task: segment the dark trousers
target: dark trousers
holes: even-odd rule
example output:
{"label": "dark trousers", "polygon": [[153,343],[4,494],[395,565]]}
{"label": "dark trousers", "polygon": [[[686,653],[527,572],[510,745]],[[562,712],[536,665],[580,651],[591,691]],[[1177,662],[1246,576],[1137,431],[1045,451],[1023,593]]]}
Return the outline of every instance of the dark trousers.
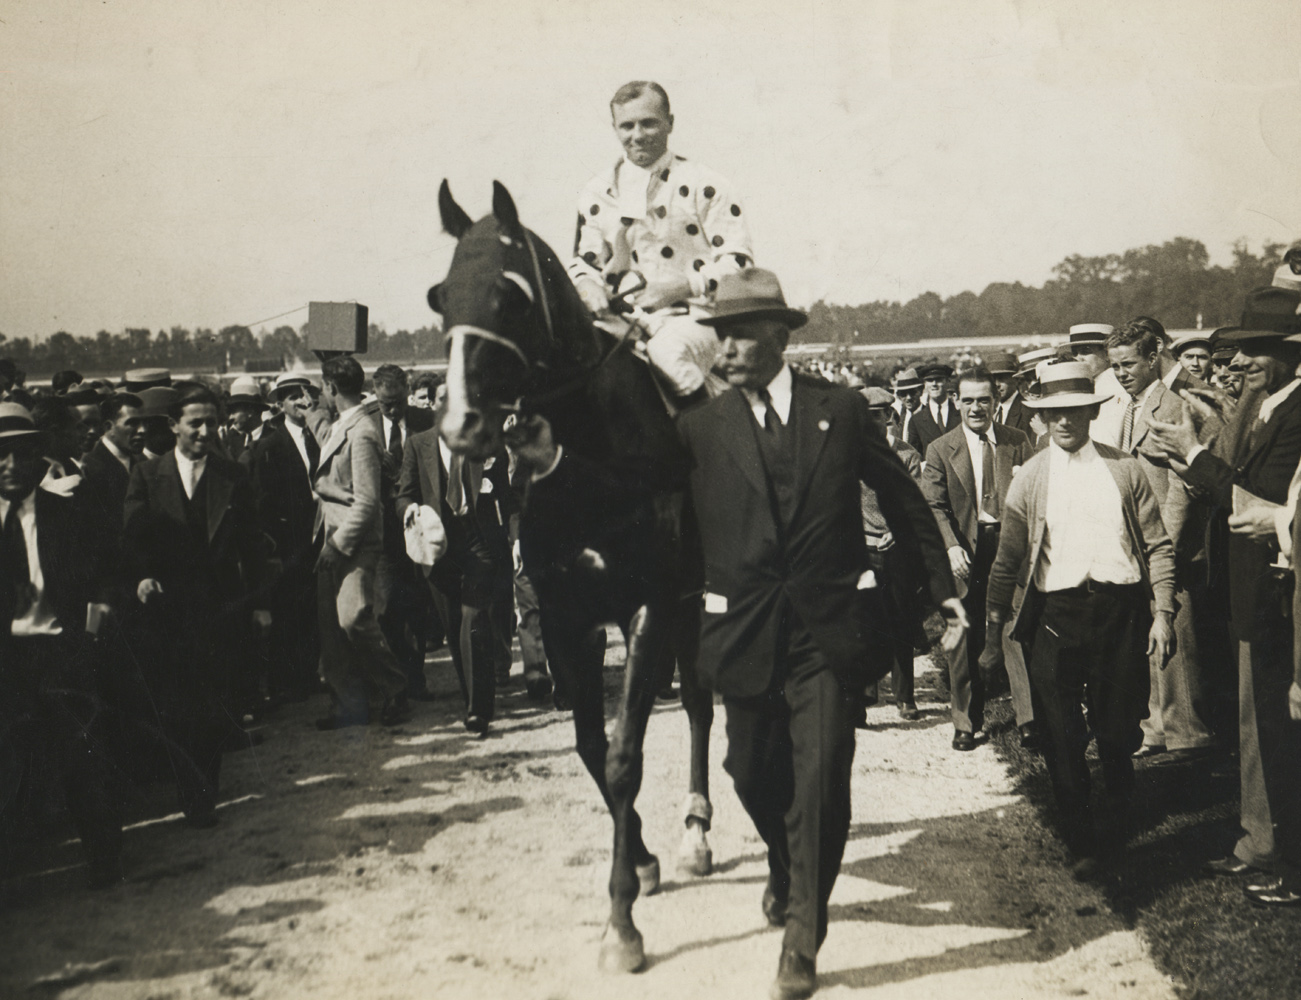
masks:
{"label": "dark trousers", "polygon": [[[896,545],[884,551],[869,549],[869,563],[877,578],[878,587],[860,592],[869,605],[867,620],[871,622],[871,630],[867,636],[870,658],[882,658],[890,663],[891,687],[896,706],[915,706],[914,638],[917,631],[920,612],[908,567],[901,564],[905,558],[900,546]],[[879,699],[878,683],[871,683],[865,691],[868,706]]]}
{"label": "dark trousers", "polygon": [[449,649],[469,714],[491,721],[494,716],[496,676],[499,670],[509,671],[510,661],[509,633],[504,627],[503,600],[507,614],[510,610],[512,570],[510,553],[504,532],[488,534],[467,518],[449,525],[449,551],[431,570],[428,578],[435,607],[447,633]]}
{"label": "dark trousers", "polygon": [[8,662],[0,666],[0,770],[8,773],[4,791],[20,790],[13,798],[0,796],[0,845],[12,843],[11,828],[22,821],[23,808],[42,797],[52,785],[61,785],[85,854],[92,867],[116,865],[121,849],[121,805],[114,793],[109,748],[104,744],[105,718],[95,687],[93,668],[89,660],[94,648],[81,637],[62,636],[11,638],[1,653]]}
{"label": "dark trousers", "polygon": [[423,597],[415,566],[404,552],[386,552],[381,556],[376,570],[375,587],[376,618],[388,644],[407,679],[407,693],[419,693],[427,689],[424,668],[424,641],[421,620],[424,610]]}
{"label": "dark trousers", "polygon": [[515,604],[519,614],[518,632],[525,675],[545,675],[547,671],[547,662],[541,627],[541,615],[539,601],[531,581],[525,573],[522,565],[514,571],[513,589]]}
{"label": "dark trousers", "polygon": [[988,579],[998,547],[999,525],[980,525],[970,569],[967,594],[962,601],[971,625],[963,640],[949,656],[950,697],[955,730],[974,732],[983,728],[986,696],[984,679],[979,666],[979,658],[985,643],[985,610]]}
{"label": "dark trousers", "polygon": [[[1050,775],[1065,840],[1075,854],[1086,857],[1096,852],[1089,768],[1084,755],[1091,735],[1096,738],[1108,800],[1117,811],[1128,808],[1134,783],[1131,754],[1142,745],[1141,720],[1145,715],[1149,691],[1149,675],[1146,648],[1151,620],[1145,588],[1136,585],[1127,587],[1079,588],[1026,597],[1043,603],[1031,649],[1029,669],[1035,715],[1045,730],[1044,754]],[[1087,706],[1087,723],[1080,707]]]}
{"label": "dark trousers", "polygon": [[728,746],[724,767],[733,780],[737,795],[767,846],[771,882],[778,890],[790,886],[784,946],[813,959],[827,932],[827,905],[841,863],[850,821],[850,779],[855,743],[851,702],[840,679],[833,673],[808,630],[788,610],[772,690],[760,696],[745,698],[724,697]]}
{"label": "dark trousers", "polygon": [[314,553],[288,565],[276,582],[272,598],[272,625],[269,640],[268,693],[273,696],[303,697],[317,689],[320,655]]}
{"label": "dark trousers", "polygon": [[1291,719],[1288,706],[1289,689],[1293,681],[1293,623],[1281,621],[1268,627],[1258,625],[1250,649],[1252,683],[1261,763],[1270,816],[1273,822],[1276,870],[1294,891],[1301,891],[1301,723]]}

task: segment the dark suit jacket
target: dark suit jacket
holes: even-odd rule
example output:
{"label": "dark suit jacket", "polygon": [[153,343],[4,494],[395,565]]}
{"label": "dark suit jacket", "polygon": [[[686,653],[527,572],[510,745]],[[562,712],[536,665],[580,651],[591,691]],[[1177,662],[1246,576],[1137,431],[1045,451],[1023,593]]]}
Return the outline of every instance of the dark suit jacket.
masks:
{"label": "dark suit jacket", "polygon": [[[1210,495],[1219,506],[1232,509],[1232,486],[1237,485],[1256,496],[1277,504],[1286,503],[1288,486],[1301,458],[1301,388],[1297,388],[1277,407],[1252,446],[1247,430],[1231,425],[1225,429],[1225,436],[1241,442],[1235,462],[1230,463],[1208,450],[1200,452],[1183,476],[1186,482]],[[1285,590],[1290,585],[1289,574],[1279,574],[1269,568],[1279,552],[1275,538],[1257,542],[1246,535],[1230,534],[1227,553],[1232,621],[1238,639],[1250,642],[1264,630],[1284,624],[1284,609],[1291,600]],[[1252,420],[1256,406],[1240,406],[1234,422]]]}
{"label": "dark suit jacket", "polygon": [[263,433],[252,449],[251,471],[256,494],[259,527],[274,546],[273,556],[287,566],[299,566],[312,557],[312,543],[317,514],[317,499],[311,487],[309,471],[285,423],[283,414],[266,423]]}
{"label": "dark suit jacket", "polygon": [[125,550],[136,580],[157,579],[164,588],[164,604],[182,616],[174,621],[176,628],[189,628],[216,638],[225,618],[251,611],[253,607],[265,607],[260,593],[265,557],[250,477],[243,466],[222,456],[210,454],[199,487],[205,492],[206,537],[195,535],[187,520],[188,506],[174,451],[135,466],[125,502]]}
{"label": "dark suit jacket", "polygon": [[[37,543],[47,598],[69,641],[77,644],[84,634],[88,602],[108,600],[104,584],[101,541],[93,519],[86,517],[84,501],[75,495],[60,496],[38,487],[35,491]],[[7,659],[5,647],[11,640],[9,624],[13,619],[13,592],[6,586],[0,586],[0,621],[5,625],[0,630],[0,661]]]}
{"label": "dark suit jacket", "polygon": [[874,489],[892,531],[906,544],[920,544],[935,603],[955,595],[943,541],[918,486],[872,422],[864,398],[855,391],[798,375],[794,375],[789,433],[793,437],[795,504],[788,524],[777,523],[757,436],[759,429],[745,395],[734,389],[679,417],[678,428],[693,463],[688,486],[704,552],[707,594],[702,623],[699,667],[706,686],[730,696],[752,696],[766,691],[772,682],[784,610],[788,603],[811,633],[832,668],[844,682],[865,665],[867,620],[857,587],[867,562],[860,507],[860,482]]}
{"label": "dark suit jacket", "polygon": [[[941,533],[948,548],[959,546],[970,555],[974,554],[979,511],[975,488],[974,470],[963,430],[959,427],[943,435],[929,446],[922,476],[922,491],[935,515]],[[996,422],[993,426],[995,441],[994,456],[997,494],[1000,504],[1005,500],[1013,478],[1013,470],[1025,465],[1034,453],[1026,434]]]}
{"label": "dark suit jacket", "polygon": [[931,414],[928,402],[924,400],[918,410],[914,413],[910,429],[915,435],[915,441],[911,436],[907,442],[914,445],[924,457],[931,443],[960,424],[960,416],[956,404],[951,399],[948,404],[948,414],[943,427],[938,424]]}
{"label": "dark suit jacket", "polygon": [[[384,432],[383,419],[378,404],[371,404],[367,410],[380,436],[383,446],[381,470],[381,488],[384,523],[384,548],[390,556],[401,556],[405,553],[401,518],[394,515],[394,505],[403,462],[395,460],[389,450],[388,438]],[[435,419],[431,410],[408,406],[404,418],[407,432],[404,447],[415,434],[430,431]]]}
{"label": "dark suit jacket", "polygon": [[1003,425],[1021,431],[1030,441],[1032,446],[1035,442],[1036,435],[1031,426],[1031,421],[1034,415],[1034,410],[1026,406],[1019,392],[1018,392],[1008,410],[1006,419],[1001,421]]}

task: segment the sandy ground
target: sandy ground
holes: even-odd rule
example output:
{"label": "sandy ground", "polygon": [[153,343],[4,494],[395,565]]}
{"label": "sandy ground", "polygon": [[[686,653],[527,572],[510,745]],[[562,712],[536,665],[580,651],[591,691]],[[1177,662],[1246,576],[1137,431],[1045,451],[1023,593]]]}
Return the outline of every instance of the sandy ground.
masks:
{"label": "sandy ground", "polygon": [[[127,832],[125,886],[92,895],[81,888],[75,844],[50,849],[0,912],[0,996],[157,1000],[168,998],[629,998],[764,997],[775,970],[781,933],[765,926],[759,907],[766,872],[762,848],[721,769],[724,746],[720,711],[712,742],[715,874],[702,880],[680,877],[673,864],[686,785],[688,723],[679,706],[661,702],[648,728],[646,778],[639,802],[647,843],[663,860],[663,890],[636,905],[649,960],[643,973],[612,978],[596,971],[596,956],[606,917],[611,823],[574,751],[570,717],[529,704],[517,685],[502,697],[502,715],[487,739],[469,737],[459,724],[454,680],[445,654],[428,668],[440,701],[420,706],[407,726],[320,733],[310,726],[324,699],[283,712],[266,725],[264,745],[227,758],[219,827],[199,832],[180,823],[162,789],[140,806],[145,819]],[[1139,936],[1108,910],[1096,890],[1070,881],[1059,845],[1016,795],[989,745],[964,755],[951,751],[947,711],[923,701],[924,719],[905,725],[890,706],[869,711],[870,730],[859,734],[854,783],[854,826],[832,904],[830,933],[818,959],[822,997],[1173,998],[1173,986],[1153,965]]]}

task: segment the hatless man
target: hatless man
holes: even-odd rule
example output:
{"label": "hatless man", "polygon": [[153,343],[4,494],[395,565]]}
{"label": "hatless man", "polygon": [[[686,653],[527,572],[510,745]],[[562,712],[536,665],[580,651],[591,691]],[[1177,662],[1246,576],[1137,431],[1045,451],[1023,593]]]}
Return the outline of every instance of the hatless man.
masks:
{"label": "hatless man", "polygon": [[325,535],[317,563],[318,618],[323,676],[334,698],[334,710],[315,724],[324,731],[368,723],[372,700],[380,706],[379,720],[382,725],[395,725],[409,718],[405,675],[386,641],[375,615],[375,574],[383,552],[382,469],[384,448],[380,435],[362,402],[365,373],[354,357],[346,356],[330,358],[322,364],[323,398],[335,420],[320,453],[314,489],[321,502]]}
{"label": "hatless man", "polygon": [[[1088,364],[1064,362],[1041,369],[1042,397],[1026,404],[1044,412],[1050,442],[1014,478],[1003,507],[1002,530],[988,585],[986,646],[1001,642],[1004,626],[1011,620],[1013,637],[1028,644],[1031,689],[1065,841],[1077,860],[1074,874],[1082,879],[1096,871],[1098,844],[1086,751],[1091,731],[1096,739],[1111,818],[1118,833],[1127,823],[1134,785],[1131,755],[1142,743],[1141,721],[1148,702],[1148,657],[1164,659],[1170,647],[1174,609],[1174,556],[1155,497],[1138,461],[1115,448],[1089,439],[1089,427],[1105,395],[1095,392]],[[1017,579],[1028,579],[1026,597],[1014,617],[1012,608]],[[1088,705],[1087,726],[1080,706]]]}
{"label": "hatless man", "polygon": [[646,352],[682,405],[689,405],[725,388],[711,373],[718,346],[712,332],[698,323],[719,280],[754,261],[743,206],[729,182],[705,166],[670,152],[668,144],[674,125],[667,93],[657,82],[633,81],[618,89],[610,104],[613,129],[625,153],[612,169],[592,178],[579,194],[577,234],[569,274],[591,313],[607,315],[611,296],[619,291],[628,272],[639,274],[647,285],[630,300],[650,315],[651,335]]}
{"label": "hatless man", "polygon": [[775,274],[751,268],[721,278],[712,319],[720,342],[719,365],[733,389],[680,417],[679,429],[692,463],[688,491],[699,528],[706,568],[699,665],[703,684],[723,695],[729,741],[724,766],[768,850],[769,876],[762,907],[771,924],[786,926],[773,998],[808,997],[816,988],[816,954],[826,934],[828,901],[840,864],[850,820],[850,782],[857,696],[884,664],[866,664],[866,606],[857,589],[868,566],[861,524],[860,481],[874,489],[891,530],[914,541],[924,558],[932,598],[949,616],[948,647],[954,645],[964,623],[937,527],[914,480],[871,425],[864,399],[851,390],[794,374],[782,358],[791,329],[805,323],[805,315],[787,307]]}
{"label": "hatless man", "polygon": [[154,664],[151,680],[159,701],[163,733],[167,735],[183,811],[191,826],[214,826],[222,750],[238,732],[237,722],[246,706],[235,702],[245,694],[238,688],[251,652],[254,628],[265,633],[272,621],[262,589],[266,555],[258,525],[252,484],[244,467],[216,453],[220,412],[215,394],[198,386],[177,395],[170,418],[177,445],[171,453],[140,463],[133,469],[124,506],[124,549],[136,583],[135,592],[154,632],[165,640],[163,662]]}
{"label": "hatless man", "polygon": [[[1182,415],[1183,403],[1160,378],[1160,340],[1152,328],[1140,322],[1131,322],[1112,332],[1106,343],[1113,374],[1122,390],[1118,405],[1124,405],[1116,445],[1121,451],[1137,458],[1156,497],[1165,529],[1174,547],[1176,570],[1175,650],[1167,661],[1151,663],[1149,713],[1142,725],[1145,736],[1140,754],[1145,756],[1170,751],[1168,760],[1179,759],[1210,746],[1212,739],[1208,724],[1202,717],[1203,702],[1195,608],[1188,589],[1198,555],[1204,571],[1205,516],[1190,497],[1184,484],[1165,462],[1157,464],[1145,452],[1143,447],[1153,422],[1174,422]],[[1204,436],[1213,436],[1219,425],[1204,427]]]}
{"label": "hatless man", "polygon": [[1240,691],[1239,724],[1242,797],[1240,822],[1244,831],[1231,856],[1212,863],[1212,869],[1231,874],[1254,874],[1244,889],[1251,902],[1266,906],[1301,904],[1301,727],[1291,717],[1294,628],[1290,613],[1292,573],[1277,567],[1279,548],[1275,506],[1287,503],[1289,486],[1301,460],[1301,380],[1295,375],[1301,351],[1301,292],[1266,286],[1249,293],[1236,339],[1245,362],[1246,390],[1255,403],[1240,405],[1223,436],[1239,446],[1227,459],[1199,443],[1191,414],[1185,411],[1178,423],[1154,423],[1153,439],[1184,480],[1232,511],[1227,555],[1232,625],[1239,642]]}
{"label": "hatless man", "polygon": [[370,413],[385,446],[382,464],[383,551],[376,572],[376,615],[387,642],[407,677],[406,696],[412,700],[429,701],[434,697],[427,687],[424,670],[425,649],[423,620],[427,603],[425,588],[420,586],[414,565],[406,553],[402,524],[395,505],[405,443],[412,435],[431,429],[434,419],[433,411],[409,405],[409,384],[406,372],[395,364],[383,364],[371,377],[377,402]]}
{"label": "hatless man", "polygon": [[[983,729],[987,684],[977,661],[984,645],[984,611],[989,572],[998,548],[1002,508],[1014,475],[1034,453],[1024,433],[994,422],[994,377],[985,369],[975,368],[958,375],[957,407],[961,416],[961,425],[938,438],[928,448],[922,476],[922,491],[934,513],[946,546],[953,576],[967,586],[963,603],[973,627],[948,657],[951,709],[954,728],[953,749],[964,752],[976,749],[976,734]],[[1029,745],[1034,739],[1034,717],[1024,659],[1019,645],[1007,635],[1003,644],[1007,671],[1022,740]]]}
{"label": "hatless man", "polygon": [[319,685],[316,678],[319,656],[319,632],[315,583],[317,500],[312,485],[320,458],[320,444],[305,419],[312,405],[307,375],[287,372],[277,376],[271,395],[279,413],[264,425],[264,431],[252,446],[250,467],[257,492],[259,522],[263,532],[272,542],[280,571],[271,591],[273,616],[267,682],[271,700],[301,701]]}
{"label": "hatless man", "polygon": [[[0,664],[0,736],[9,759],[18,763],[17,788],[45,790],[50,783],[61,784],[89,866],[90,887],[104,887],[120,882],[121,810],[112,788],[102,733],[103,716],[96,689],[93,637],[86,632],[108,612],[99,588],[103,546],[91,520],[83,516],[78,499],[37,488],[45,472],[42,444],[30,413],[15,403],[0,403]],[[0,870],[9,869],[8,853],[26,796],[5,795],[0,810]]]}

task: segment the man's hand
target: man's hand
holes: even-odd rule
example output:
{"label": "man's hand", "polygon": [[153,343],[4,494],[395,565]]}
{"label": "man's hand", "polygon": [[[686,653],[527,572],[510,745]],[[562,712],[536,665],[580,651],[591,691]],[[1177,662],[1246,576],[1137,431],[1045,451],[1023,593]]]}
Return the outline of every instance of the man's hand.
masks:
{"label": "man's hand", "polygon": [[1003,647],[1003,633],[1004,623],[987,620],[984,646],[978,659],[978,665],[983,677],[987,678],[997,671],[1005,668],[1005,659]]}
{"label": "man's hand", "polygon": [[941,605],[940,611],[946,623],[946,628],[941,640],[941,648],[947,653],[954,652],[969,627],[969,623],[965,609],[959,599],[955,597],[946,599]]}
{"label": "man's hand", "polygon": [[272,623],[272,613],[268,610],[254,610],[252,613],[253,624],[259,635],[265,636],[269,633]]}
{"label": "man's hand", "polygon": [[1150,661],[1156,663],[1160,669],[1164,670],[1173,651],[1171,616],[1169,612],[1157,612],[1154,619],[1149,635],[1147,653]]}
{"label": "man's hand", "polygon": [[636,295],[636,305],[647,312],[652,312],[686,300],[691,297],[691,288],[689,282],[682,280],[666,282],[652,282]]}
{"label": "man's hand", "polygon": [[970,571],[970,558],[964,549],[959,546],[954,546],[947,549],[952,573],[955,579],[964,581],[968,579]]}
{"label": "man's hand", "polygon": [[163,594],[163,589],[161,583],[154,579],[144,579],[139,582],[136,593],[138,599],[142,604],[146,604],[156,596]]}
{"label": "man's hand", "polygon": [[1199,444],[1189,404],[1185,401],[1182,407],[1181,421],[1174,423],[1166,423],[1152,418],[1149,423],[1151,451],[1164,456],[1177,468],[1186,468],[1186,456]]}
{"label": "man's hand", "polygon": [[1240,513],[1229,515],[1228,524],[1231,533],[1250,536],[1253,540],[1276,541],[1277,537],[1276,523],[1274,513],[1276,509],[1259,505]]}
{"label": "man's hand", "polygon": [[1289,708],[1290,718],[1294,721],[1301,722],[1301,684],[1294,681],[1289,690]]}
{"label": "man's hand", "polygon": [[514,425],[505,432],[505,442],[507,447],[516,457],[518,461],[523,463],[535,473],[542,473],[551,469],[557,458],[557,448],[553,439],[549,422],[542,416],[535,414],[519,418]]}
{"label": "man's hand", "polygon": [[331,569],[341,564],[347,557],[330,541],[326,541],[318,557],[316,569]]}
{"label": "man's hand", "polygon": [[576,281],[575,286],[583,303],[592,315],[604,315],[608,310],[610,298],[603,284],[595,279],[588,277],[582,277]]}
{"label": "man's hand", "polygon": [[1217,419],[1227,422],[1236,408],[1238,402],[1218,387],[1197,388],[1189,387],[1180,391],[1179,395],[1192,407],[1194,419],[1202,422]]}

